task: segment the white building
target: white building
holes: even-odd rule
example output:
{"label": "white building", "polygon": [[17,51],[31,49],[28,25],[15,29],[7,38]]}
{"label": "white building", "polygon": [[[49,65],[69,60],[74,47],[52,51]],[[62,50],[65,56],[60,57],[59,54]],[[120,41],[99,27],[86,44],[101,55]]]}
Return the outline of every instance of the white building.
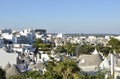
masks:
{"label": "white building", "polygon": [[45,54],[41,54],[41,59],[44,61],[42,62],[46,61],[49,61],[50,59],[49,55]]}
{"label": "white building", "polygon": [[14,44],[12,50],[15,52],[19,52],[23,53],[24,51],[24,49],[21,44]]}
{"label": "white building", "polygon": [[18,44],[27,44],[31,43],[31,39],[29,37],[18,35],[14,36],[12,39],[13,43]]}
{"label": "white building", "polygon": [[8,33],[2,33],[2,35],[1,35],[4,39],[9,40],[11,40],[12,42],[13,35]]}
{"label": "white building", "polygon": [[35,33],[35,36],[38,40],[38,38],[42,38],[43,36],[43,34],[37,33]]}
{"label": "white building", "polygon": [[5,51],[5,48],[1,48],[0,51],[0,66],[2,66],[2,68],[6,66],[8,63],[12,64],[16,64],[17,63],[17,59],[18,55],[17,53],[9,53]]}
{"label": "white building", "polygon": [[120,42],[120,36],[115,36],[117,37],[113,37],[119,40]]}
{"label": "white building", "polygon": [[64,44],[64,40],[61,38],[56,38],[54,41],[56,46],[63,46]]}
{"label": "white building", "polygon": [[35,37],[35,31],[32,29],[26,29],[22,31],[20,31],[20,35],[30,39],[31,42],[34,41]]}
{"label": "white building", "polygon": [[63,33],[58,33],[56,37],[59,38],[66,38],[66,35],[62,34]]}

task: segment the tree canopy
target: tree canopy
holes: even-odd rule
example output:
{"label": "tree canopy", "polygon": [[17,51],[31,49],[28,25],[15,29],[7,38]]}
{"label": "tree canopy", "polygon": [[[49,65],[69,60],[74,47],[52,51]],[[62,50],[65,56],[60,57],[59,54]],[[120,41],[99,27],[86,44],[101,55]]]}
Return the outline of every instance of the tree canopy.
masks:
{"label": "tree canopy", "polygon": [[35,49],[36,47],[37,52],[38,50],[43,51],[47,51],[51,50],[51,44],[47,43],[44,43],[42,39],[37,39],[34,45]]}
{"label": "tree canopy", "polygon": [[5,73],[0,67],[0,79],[3,79],[5,75]]}
{"label": "tree canopy", "polygon": [[65,44],[65,46],[64,47],[69,54],[74,53],[75,55],[76,46],[78,45],[74,44]]}
{"label": "tree canopy", "polygon": [[112,47],[114,49],[120,48],[120,41],[118,39],[112,38],[108,41],[108,45]]}
{"label": "tree canopy", "polygon": [[111,38],[108,42],[108,46],[112,48],[110,49],[117,51],[115,52],[120,53],[120,41],[119,40],[115,38]]}
{"label": "tree canopy", "polygon": [[77,65],[77,63],[73,60],[69,58],[65,58],[63,61],[58,63],[53,69],[53,70],[57,72],[61,75],[62,75],[63,79],[79,79],[80,73],[80,69]]}

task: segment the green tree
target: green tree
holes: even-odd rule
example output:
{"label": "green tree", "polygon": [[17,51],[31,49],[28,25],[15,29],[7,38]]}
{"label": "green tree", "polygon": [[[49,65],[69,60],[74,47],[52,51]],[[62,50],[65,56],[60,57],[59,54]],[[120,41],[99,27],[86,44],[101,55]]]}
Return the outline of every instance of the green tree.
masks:
{"label": "green tree", "polygon": [[108,56],[108,54],[113,50],[109,47],[104,47],[101,49],[101,53],[102,52],[104,56]]}
{"label": "green tree", "polygon": [[44,78],[47,79],[62,79],[62,77],[55,72],[52,72],[52,73],[49,71],[48,71],[44,74]]}
{"label": "green tree", "polygon": [[65,57],[65,59],[61,62],[57,63],[57,65],[53,68],[54,70],[55,71],[61,75],[62,75],[63,79],[79,79],[80,74],[80,70],[75,61],[69,58]]}
{"label": "green tree", "polygon": [[20,75],[17,75],[9,77],[9,79],[26,79],[28,77],[24,74],[26,73],[24,73]]}
{"label": "green tree", "polygon": [[51,44],[41,43],[39,45],[39,50],[42,51],[47,51],[51,50]]}
{"label": "green tree", "polygon": [[81,54],[90,54],[90,51],[91,53],[94,49],[94,47],[90,45],[85,45],[87,44],[80,46],[82,45],[79,45],[77,46],[76,51],[77,55],[79,56]]}
{"label": "green tree", "polygon": [[0,67],[0,79],[3,79],[5,77],[5,73]]}
{"label": "green tree", "polygon": [[[46,79],[44,75],[39,71],[28,71],[26,76],[25,72],[24,74],[27,78],[34,79]],[[20,77],[20,79],[24,79],[22,78]],[[26,78],[25,77],[25,79],[26,79]]]}
{"label": "green tree", "polygon": [[37,39],[34,45],[37,49],[38,48],[40,43],[43,43],[42,39],[38,38],[40,39]]}
{"label": "green tree", "polygon": [[45,72],[44,77],[46,79],[62,79],[62,76],[57,73],[58,72],[53,71],[53,69],[56,65],[55,61],[56,62],[57,61],[52,60],[54,61],[51,61],[47,62],[46,66],[47,72]]}
{"label": "green tree", "polygon": [[108,45],[112,47],[113,49],[117,49],[120,48],[120,41],[114,38],[112,38],[108,41]]}
{"label": "green tree", "polygon": [[81,50],[82,46],[81,48],[81,45],[77,45],[76,47],[76,51],[74,52],[76,52],[76,56],[79,57]]}
{"label": "green tree", "polygon": [[103,49],[103,45],[102,44],[98,44],[94,47],[98,50],[102,50]]}
{"label": "green tree", "polygon": [[104,79],[105,77],[105,72],[100,71],[99,70],[95,76],[96,78],[94,79]]}
{"label": "green tree", "polygon": [[118,39],[112,38],[108,41],[108,46],[112,48],[110,49],[117,51],[115,52],[120,53],[120,41]]}
{"label": "green tree", "polygon": [[41,40],[43,39],[38,38],[40,39],[36,39],[36,41],[34,45],[32,45],[36,48],[34,53],[35,55],[35,57],[39,50],[39,44],[44,42]]}
{"label": "green tree", "polygon": [[64,49],[65,47],[66,51],[70,54],[74,53],[75,55],[76,47],[78,45],[74,44],[65,44]]}
{"label": "green tree", "polygon": [[62,53],[66,52],[66,48],[65,50],[64,46],[58,46],[55,51],[57,53]]}
{"label": "green tree", "polygon": [[43,51],[47,51],[51,50],[52,46],[52,45],[48,43],[45,43],[41,40],[43,39],[37,39],[34,45],[34,46],[36,49],[35,53],[36,52],[40,51],[38,50]]}

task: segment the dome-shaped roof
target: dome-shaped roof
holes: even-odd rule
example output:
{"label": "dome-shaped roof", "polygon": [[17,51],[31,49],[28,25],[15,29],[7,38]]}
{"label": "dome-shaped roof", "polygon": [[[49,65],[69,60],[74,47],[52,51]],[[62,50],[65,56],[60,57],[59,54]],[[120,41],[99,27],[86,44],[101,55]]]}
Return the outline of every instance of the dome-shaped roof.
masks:
{"label": "dome-shaped roof", "polygon": [[8,79],[11,75],[12,76],[20,74],[20,71],[16,65],[12,65],[6,72],[6,76]]}

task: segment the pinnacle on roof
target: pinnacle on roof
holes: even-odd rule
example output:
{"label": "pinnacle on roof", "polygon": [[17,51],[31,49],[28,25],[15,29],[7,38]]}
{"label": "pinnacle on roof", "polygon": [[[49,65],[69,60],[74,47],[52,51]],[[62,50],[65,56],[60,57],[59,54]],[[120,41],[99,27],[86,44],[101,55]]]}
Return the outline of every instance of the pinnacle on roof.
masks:
{"label": "pinnacle on roof", "polygon": [[11,67],[10,63],[9,63],[2,69],[6,71],[7,70]]}
{"label": "pinnacle on roof", "polygon": [[99,54],[99,53],[96,48],[95,48],[94,52],[91,54]]}

